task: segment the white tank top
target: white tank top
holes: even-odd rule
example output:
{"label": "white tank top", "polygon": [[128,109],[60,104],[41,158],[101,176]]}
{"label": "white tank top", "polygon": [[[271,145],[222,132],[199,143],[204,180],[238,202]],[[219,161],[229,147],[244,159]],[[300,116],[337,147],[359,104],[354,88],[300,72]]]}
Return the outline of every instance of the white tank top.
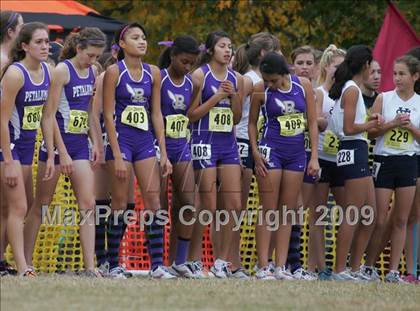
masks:
{"label": "white tank top", "polygon": [[357,88],[358,92],[358,98],[356,106],[356,110],[354,124],[361,124],[365,123],[367,118],[367,114],[363,99],[361,90],[353,80],[350,80],[345,83],[340,98],[335,102],[332,114],[331,123],[332,128],[333,132],[337,135],[340,140],[363,140],[368,142],[367,136],[367,132],[360,133],[353,135],[345,135],[343,129],[344,114],[344,110],[341,106],[342,102],[342,97],[344,93],[349,87],[353,86]]}
{"label": "white tank top", "polygon": [[[410,131],[399,127],[388,130],[383,136],[381,136],[376,138],[376,142],[373,153],[376,155],[388,156],[397,155],[414,155],[418,150],[418,146],[416,146],[414,137]],[[411,123],[418,128],[420,127],[420,95],[414,94],[408,101],[403,101],[399,96],[395,90],[383,93],[382,112],[385,122],[389,122],[394,119],[397,114],[404,113],[409,114],[410,116]]]}
{"label": "white tank top", "polygon": [[[245,139],[249,140],[248,129],[249,116],[250,104],[250,96],[247,96],[244,100],[242,111],[242,116],[240,122],[235,126],[236,132],[236,137],[238,138]],[[251,78],[253,86],[258,83],[262,80],[255,71],[251,70],[244,75],[250,78]]]}
{"label": "white tank top", "polygon": [[338,150],[339,140],[337,136],[333,132],[331,129],[330,122],[333,109],[335,102],[329,96],[328,92],[324,89],[325,88],[321,86],[316,89],[319,90],[323,93],[322,115],[328,115],[327,119],[328,125],[325,131],[319,132],[318,149],[318,154],[320,159],[328,161],[335,162],[336,160],[336,154]]}

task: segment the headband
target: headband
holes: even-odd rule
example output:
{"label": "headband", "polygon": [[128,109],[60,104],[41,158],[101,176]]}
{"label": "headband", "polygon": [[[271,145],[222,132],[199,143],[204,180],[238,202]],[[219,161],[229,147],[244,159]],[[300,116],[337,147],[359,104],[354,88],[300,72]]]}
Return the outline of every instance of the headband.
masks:
{"label": "headband", "polygon": [[122,40],[127,30],[129,29],[130,25],[126,25],[122,30],[119,37],[119,40]]}
{"label": "headband", "polygon": [[10,28],[11,26],[15,21],[19,15],[18,13],[14,12],[10,15],[10,16],[8,20],[6,25],[6,29]]}
{"label": "headband", "polygon": [[163,45],[169,47],[170,47],[175,43],[172,41],[162,41],[158,42],[158,45]]}

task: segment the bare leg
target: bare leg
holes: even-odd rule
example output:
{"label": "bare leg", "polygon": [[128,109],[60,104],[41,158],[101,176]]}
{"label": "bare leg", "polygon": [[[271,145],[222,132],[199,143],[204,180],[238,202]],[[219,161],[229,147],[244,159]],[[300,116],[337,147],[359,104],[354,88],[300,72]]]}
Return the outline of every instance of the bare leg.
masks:
{"label": "bare leg", "polygon": [[60,174],[60,167],[56,165],[54,176],[50,180],[46,181],[42,180],[45,174],[46,165],[45,162],[39,161],[38,164],[38,170],[36,182],[36,189],[35,198],[26,218],[24,229],[24,248],[26,261],[28,265],[32,266],[32,259],[37,237],[42,221],[42,212],[43,206],[48,212],[48,207],[52,200]]}
{"label": "bare leg", "polygon": [[8,203],[8,215],[7,224],[9,241],[12,248],[14,258],[17,267],[18,273],[22,273],[27,269],[27,265],[24,254],[24,247],[23,243],[24,239],[23,234],[24,224],[24,220],[27,210],[27,202],[23,177],[22,169],[19,161],[14,161],[13,163],[18,174],[16,187],[11,187],[5,184],[4,167],[4,162],[0,162],[1,174],[1,181],[5,190],[6,199]]}
{"label": "bare leg", "polygon": [[[299,172],[286,170],[283,170],[280,191],[278,210],[280,210],[280,220],[279,218],[280,226],[276,233],[276,267],[283,267],[286,263],[288,253],[291,228],[291,220],[287,217],[283,215],[283,207],[287,210],[293,210],[296,216],[299,191],[303,181],[303,172]],[[285,218],[286,222],[282,223]]]}
{"label": "bare leg", "polygon": [[268,264],[268,254],[270,241],[271,231],[268,230],[268,223],[266,217],[266,212],[277,210],[279,205],[279,192],[282,176],[282,171],[280,170],[269,170],[267,176],[263,177],[257,176],[257,179],[259,191],[260,204],[262,205],[262,213],[260,214],[261,218],[257,220],[256,229],[256,243],[258,258],[258,264],[260,268],[266,267]]}

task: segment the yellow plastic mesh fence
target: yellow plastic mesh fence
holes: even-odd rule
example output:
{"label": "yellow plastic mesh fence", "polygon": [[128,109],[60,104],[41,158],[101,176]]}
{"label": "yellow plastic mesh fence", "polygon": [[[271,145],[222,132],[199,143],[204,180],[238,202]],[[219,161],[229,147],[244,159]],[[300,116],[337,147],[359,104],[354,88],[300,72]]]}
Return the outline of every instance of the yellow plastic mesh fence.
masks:
{"label": "yellow plastic mesh fence", "polygon": [[[51,224],[42,224],[37,239],[33,259],[33,265],[39,272],[54,272],[75,271],[83,269],[82,252],[79,237],[79,227],[73,225],[71,215],[76,215],[78,221],[77,203],[72,190],[70,179],[61,176],[57,185],[53,200],[48,210],[51,216],[57,211],[56,216]],[[247,204],[247,212],[241,227],[241,234],[240,251],[243,265],[251,274],[257,260],[255,231],[255,224],[257,220],[257,212],[260,208],[258,196],[258,188],[255,178],[253,178]],[[120,247],[120,262],[130,270],[147,270],[149,266],[149,258],[147,252],[146,240],[144,232],[140,230],[138,224],[128,226]],[[326,264],[333,269],[335,258],[335,247],[337,226],[329,225],[325,231],[326,255]],[[207,229],[203,237],[203,253],[202,260],[204,265],[209,266],[213,263],[213,254],[209,230]],[[306,221],[301,234],[301,259],[303,266],[307,267],[309,229]],[[388,270],[390,255],[390,250],[388,246],[378,259],[377,266],[382,275]],[[38,151],[42,135],[38,135],[33,165],[33,179],[35,184],[37,169]],[[169,234],[169,225],[165,231],[165,262],[168,263]],[[143,209],[141,195],[136,188],[136,210]],[[9,246],[5,257],[12,262],[13,257]],[[405,272],[405,260],[403,256],[400,266],[401,271]],[[330,196],[329,205],[333,207],[334,203]]]}

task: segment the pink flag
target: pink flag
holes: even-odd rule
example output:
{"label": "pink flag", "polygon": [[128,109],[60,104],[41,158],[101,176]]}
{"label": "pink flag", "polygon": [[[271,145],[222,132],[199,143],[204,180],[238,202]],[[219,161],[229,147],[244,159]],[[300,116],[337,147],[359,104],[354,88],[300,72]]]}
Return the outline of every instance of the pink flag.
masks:
{"label": "pink flag", "polygon": [[394,89],[393,78],[393,65],[396,58],[405,54],[410,49],[416,46],[420,45],[420,39],[414,30],[401,14],[393,3],[389,1],[389,3],[381,29],[375,45],[373,52],[374,59],[378,61],[382,70],[382,79],[380,89],[382,91],[388,91]]}

